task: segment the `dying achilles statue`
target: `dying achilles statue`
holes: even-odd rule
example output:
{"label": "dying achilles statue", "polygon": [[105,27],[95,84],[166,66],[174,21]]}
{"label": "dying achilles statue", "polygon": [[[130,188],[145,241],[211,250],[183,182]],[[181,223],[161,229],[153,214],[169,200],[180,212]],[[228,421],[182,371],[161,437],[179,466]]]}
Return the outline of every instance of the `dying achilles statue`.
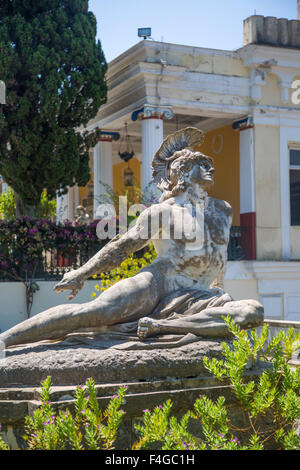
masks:
{"label": "dying achilles statue", "polygon": [[[186,128],[175,133],[164,140],[153,160],[153,179],[162,192],[161,201],[142,212],[135,225],[125,235],[115,237],[83,266],[66,274],[55,287],[56,292],[71,290],[69,299],[73,299],[83,286],[85,281],[93,275],[112,270],[130,255],[148,245],[152,241],[158,255],[154,262],[141,270],[136,276],[119,281],[94,300],[83,304],[66,304],[51,308],[21,323],[0,335],[0,339],[6,346],[58,339],[78,330],[120,326],[123,331],[135,329],[141,342],[152,336],[190,333],[205,338],[226,338],[229,334],[222,317],[230,315],[243,329],[259,326],[263,320],[263,306],[255,300],[234,301],[223,289],[223,282],[226,266],[228,244],[232,219],[232,208],[227,202],[208,197],[207,191],[213,184],[214,169],[212,159],[195,150],[204,140],[203,132],[194,128]],[[183,219],[186,230],[178,236],[178,227]],[[167,219],[170,233],[166,236],[164,223]]]}

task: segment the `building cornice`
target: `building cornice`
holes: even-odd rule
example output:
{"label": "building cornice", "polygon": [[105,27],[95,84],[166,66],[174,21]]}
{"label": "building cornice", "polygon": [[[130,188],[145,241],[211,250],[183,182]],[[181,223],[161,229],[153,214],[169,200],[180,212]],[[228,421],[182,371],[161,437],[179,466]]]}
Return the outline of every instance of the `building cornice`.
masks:
{"label": "building cornice", "polygon": [[266,67],[271,66],[286,67],[296,69],[300,69],[300,56],[299,49],[290,48],[286,47],[282,47],[263,45],[251,44],[235,51],[242,60],[245,67],[249,67],[253,65]]}

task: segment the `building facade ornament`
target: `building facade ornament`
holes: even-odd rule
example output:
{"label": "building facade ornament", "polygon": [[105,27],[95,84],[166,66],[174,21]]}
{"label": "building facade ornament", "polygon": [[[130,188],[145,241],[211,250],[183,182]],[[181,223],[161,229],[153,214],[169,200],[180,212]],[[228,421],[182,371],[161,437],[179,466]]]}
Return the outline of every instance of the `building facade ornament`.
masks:
{"label": "building facade ornament", "polygon": [[162,119],[164,118],[167,119],[172,119],[174,115],[174,114],[173,110],[171,106],[161,106],[157,105],[145,104],[143,108],[140,108],[140,109],[133,112],[131,116],[132,121],[136,121],[140,115],[141,119]]}

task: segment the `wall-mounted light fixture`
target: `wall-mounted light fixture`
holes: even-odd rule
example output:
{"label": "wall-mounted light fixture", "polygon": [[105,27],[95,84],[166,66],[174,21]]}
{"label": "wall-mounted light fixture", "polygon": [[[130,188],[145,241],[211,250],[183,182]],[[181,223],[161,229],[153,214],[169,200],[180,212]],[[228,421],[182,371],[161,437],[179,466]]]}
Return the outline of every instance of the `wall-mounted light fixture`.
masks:
{"label": "wall-mounted light fixture", "polygon": [[[134,173],[130,167],[129,164],[130,159],[132,159],[135,154],[131,143],[129,133],[128,135],[127,123],[125,123],[125,131],[120,143],[119,155],[121,159],[127,163],[128,163],[128,167],[125,169],[124,174],[124,183],[125,187],[132,186],[133,186],[133,181]],[[125,147],[122,152],[122,145]]]}

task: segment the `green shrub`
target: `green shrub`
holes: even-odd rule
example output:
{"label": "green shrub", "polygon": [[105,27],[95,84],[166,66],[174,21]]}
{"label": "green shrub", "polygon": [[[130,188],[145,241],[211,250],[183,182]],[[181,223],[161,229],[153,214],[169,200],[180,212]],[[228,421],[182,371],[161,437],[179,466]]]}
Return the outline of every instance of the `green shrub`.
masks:
{"label": "green shrub", "polygon": [[[208,370],[221,381],[229,381],[235,395],[245,411],[246,428],[242,429],[244,433],[252,432],[264,446],[268,446],[271,441],[273,447],[280,449],[300,449],[300,437],[294,429],[294,423],[300,419],[300,370],[289,365],[292,356],[299,348],[300,332],[296,333],[292,327],[285,334],[283,330],[269,341],[269,330],[267,325],[263,326],[260,336],[253,329],[249,332],[241,330],[229,317],[225,319],[228,328],[235,337],[232,347],[227,343],[223,343],[222,347],[225,359],[220,360],[204,358],[204,363]],[[259,360],[263,360],[268,366],[260,376],[258,381],[248,380],[245,374],[245,369]],[[272,415],[272,421],[269,426],[261,427],[259,419],[268,415]]]}
{"label": "green shrub", "polygon": [[[135,449],[147,449],[154,443],[160,442],[161,449],[222,450],[263,450],[267,448],[282,450],[300,450],[300,437],[293,426],[300,418],[300,370],[290,366],[289,362],[294,352],[299,349],[300,332],[295,333],[291,327],[286,335],[283,331],[268,342],[269,333],[268,326],[264,326],[259,337],[254,329],[250,332],[242,331],[229,317],[224,319],[235,338],[232,345],[224,342],[222,345],[224,356],[222,360],[204,358],[205,367],[221,381],[229,383],[244,413],[245,423],[242,429],[236,427],[228,416],[225,398],[220,396],[215,404],[207,396],[202,396],[195,402],[194,410],[187,413],[179,423],[175,417],[169,417],[172,404],[168,402],[162,407],[158,407],[153,411],[145,410],[143,423],[135,426],[141,437],[135,445]],[[259,359],[263,359],[266,367],[257,381],[248,379],[245,370]],[[197,441],[188,431],[188,423],[191,418],[198,420],[203,438]],[[263,419],[268,415],[272,417],[271,422],[262,426]],[[237,432],[241,437],[235,437]]]}
{"label": "green shrub", "polygon": [[[8,221],[16,219],[16,211],[15,198],[13,189],[9,187],[5,192],[0,194],[0,219]],[[43,191],[41,196],[40,207],[40,211],[39,218],[44,219],[48,218],[55,219],[56,217],[56,200],[54,199],[52,200],[48,198],[46,191]]]}
{"label": "green shrub", "polygon": [[9,187],[6,191],[0,194],[0,218],[6,220],[12,220],[16,218],[16,210],[14,196],[14,191]]}
{"label": "green shrub", "polygon": [[0,436],[0,451],[7,450],[9,450],[9,447]]}
{"label": "green shrub", "polygon": [[124,400],[126,388],[122,386],[118,391],[118,395],[112,398],[104,412],[101,411],[98,405],[94,379],[88,379],[84,387],[78,386],[75,393],[75,413],[71,414],[70,410],[55,412],[50,402],[50,395],[51,377],[48,377],[42,384],[41,399],[42,403],[41,407],[34,412],[33,417],[26,417],[26,438],[29,450],[65,450],[69,449],[74,450],[99,450],[103,449],[108,450],[112,450],[117,434],[118,429],[124,412],[119,409]]}
{"label": "green shrub", "polygon": [[[242,445],[236,436],[231,434],[229,429],[227,413],[224,397],[220,397],[215,404],[207,396],[202,396],[195,402],[193,411],[188,411],[180,421],[175,417],[170,415],[172,403],[169,399],[163,406],[156,407],[152,412],[149,410],[144,410],[144,417],[142,423],[134,426],[140,436],[139,440],[133,445],[133,450],[149,450],[153,444],[158,445],[161,450],[262,450],[263,448],[259,442],[257,436],[252,436],[246,445]],[[202,439],[196,439],[189,431],[188,425],[191,419],[195,419],[199,421],[200,427],[203,435]]]}
{"label": "green shrub", "polygon": [[[99,284],[96,284],[95,289],[96,292],[94,292],[90,295],[95,298],[99,292],[104,291],[110,287],[117,282],[123,279],[135,276],[142,268],[152,263],[157,256],[154,247],[151,242],[148,247],[146,252],[140,257],[138,257],[132,254],[129,258],[122,262],[118,268],[114,269],[108,273],[102,273],[99,278],[101,282],[101,288]],[[95,280],[98,276],[94,276]]]}

